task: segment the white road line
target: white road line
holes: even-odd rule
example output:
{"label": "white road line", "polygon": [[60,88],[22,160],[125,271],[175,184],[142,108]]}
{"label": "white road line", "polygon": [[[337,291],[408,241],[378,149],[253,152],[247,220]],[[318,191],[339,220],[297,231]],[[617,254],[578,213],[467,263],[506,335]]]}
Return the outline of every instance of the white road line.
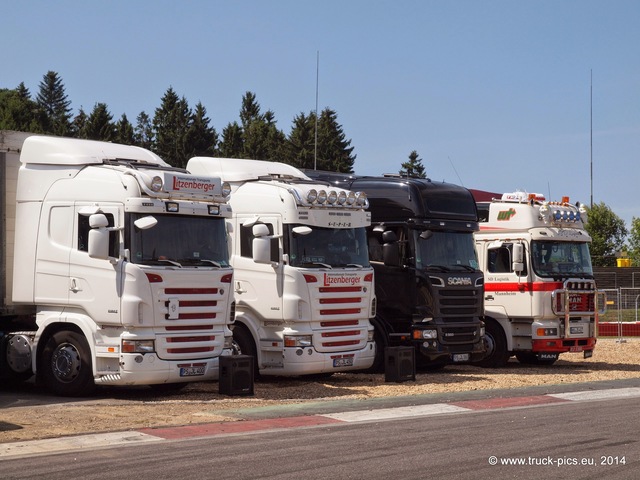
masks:
{"label": "white road line", "polygon": [[418,416],[471,411],[470,409],[446,404],[431,404],[429,405],[421,405],[405,407],[390,408],[327,414],[323,414],[322,416],[346,422],[359,422]]}
{"label": "white road line", "polygon": [[59,451],[81,451],[84,449],[121,444],[134,444],[156,441],[162,441],[162,438],[133,431],[131,432],[116,432],[55,438],[40,440],[0,444],[0,459],[17,456],[30,455],[45,453],[47,454]]}
{"label": "white road line", "polygon": [[629,387],[629,388],[625,388],[601,390],[585,391],[573,392],[554,394],[547,394],[549,396],[561,399],[577,401],[584,400],[599,400],[640,397],[640,387]]}

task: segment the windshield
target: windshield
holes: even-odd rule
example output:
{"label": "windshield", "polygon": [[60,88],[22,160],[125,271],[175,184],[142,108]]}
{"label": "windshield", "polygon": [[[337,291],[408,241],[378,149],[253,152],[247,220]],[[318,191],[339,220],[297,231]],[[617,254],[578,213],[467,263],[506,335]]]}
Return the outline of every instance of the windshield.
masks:
{"label": "windshield", "polygon": [[125,233],[130,251],[130,261],[137,264],[152,265],[197,266],[208,266],[225,267],[229,266],[228,252],[226,238],[226,226],[223,218],[156,214],[152,215],[157,221],[156,225],[147,229],[139,229],[133,224],[137,219],[150,216],[146,214],[129,214]]}
{"label": "windshield", "polygon": [[459,270],[465,270],[474,271],[478,269],[478,263],[476,254],[473,233],[471,232],[422,231],[414,231],[416,247],[416,266],[423,269],[444,271]]}
{"label": "windshield", "polygon": [[564,275],[593,275],[590,253],[587,243],[560,242],[558,241],[533,241],[531,247],[532,251],[531,253],[533,268],[539,277],[556,277]]}
{"label": "windshield", "polygon": [[294,233],[291,225],[289,229],[290,256],[290,265],[298,267],[369,267],[369,261],[365,227],[341,229],[313,227],[310,233],[306,234]]}

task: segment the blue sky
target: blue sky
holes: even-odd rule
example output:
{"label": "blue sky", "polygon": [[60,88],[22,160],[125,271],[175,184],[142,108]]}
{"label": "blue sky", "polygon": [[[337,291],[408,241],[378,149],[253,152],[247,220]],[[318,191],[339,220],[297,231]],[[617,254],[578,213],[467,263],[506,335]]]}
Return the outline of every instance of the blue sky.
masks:
{"label": "blue sky", "polygon": [[165,1],[161,0],[63,1],[1,0],[2,18],[0,41],[4,47],[0,88],[14,88],[23,81],[34,97],[44,74],[51,69],[61,76],[75,114],[80,107],[89,112],[97,102],[106,103],[115,120],[125,113],[132,123],[142,110],[151,115],[170,86],[192,106],[201,101],[218,132],[237,118],[244,92],[254,92],[263,111],[273,110],[280,129],[289,134],[294,115],[314,111],[318,76],[318,108],[332,107],[354,149],[356,173],[374,175],[398,171],[412,150],[417,150],[430,178],[494,192],[521,190],[542,193],[556,201],[566,194],[574,201],[605,203],[630,226],[632,217],[640,217],[640,38],[640,0],[322,0]]}

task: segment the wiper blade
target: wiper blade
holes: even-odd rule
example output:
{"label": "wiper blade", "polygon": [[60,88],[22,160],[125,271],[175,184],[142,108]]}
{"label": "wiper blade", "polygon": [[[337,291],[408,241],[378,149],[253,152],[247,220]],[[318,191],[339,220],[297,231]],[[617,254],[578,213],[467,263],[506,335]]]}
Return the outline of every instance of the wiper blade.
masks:
{"label": "wiper blade", "polygon": [[182,264],[176,261],[168,259],[160,259],[160,258],[156,260],[159,262],[166,262],[178,267],[182,268]]}
{"label": "wiper blade", "polygon": [[436,270],[442,272],[447,272],[451,270],[447,267],[443,265],[427,265],[427,270]]}
{"label": "wiper blade", "polygon": [[328,264],[317,262],[305,262],[300,265],[302,267],[321,267],[330,269],[334,268],[329,264]]}
{"label": "wiper blade", "polygon": [[454,265],[450,266],[453,268],[454,267],[464,268],[463,269],[468,271],[475,272],[476,270],[476,269],[468,265],[464,265],[460,264],[461,265]]}
{"label": "wiper blade", "polygon": [[207,259],[200,259],[200,262],[210,263],[211,264],[218,268],[222,268],[222,266],[220,263],[213,260]]}

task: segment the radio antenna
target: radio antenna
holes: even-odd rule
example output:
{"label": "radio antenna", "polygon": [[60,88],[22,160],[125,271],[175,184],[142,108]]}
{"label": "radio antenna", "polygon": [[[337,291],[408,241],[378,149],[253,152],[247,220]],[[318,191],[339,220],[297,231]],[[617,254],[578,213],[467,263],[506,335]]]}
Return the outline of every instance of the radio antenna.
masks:
{"label": "radio antenna", "polygon": [[314,170],[317,170],[317,155],[318,133],[318,94],[319,72],[319,49],[317,52],[316,78],[316,86],[315,109],[315,128],[314,151]]}
{"label": "radio antenna", "polygon": [[460,183],[460,185],[464,187],[464,185],[450,157],[448,155],[448,158],[453,169],[456,175],[457,176]]}

